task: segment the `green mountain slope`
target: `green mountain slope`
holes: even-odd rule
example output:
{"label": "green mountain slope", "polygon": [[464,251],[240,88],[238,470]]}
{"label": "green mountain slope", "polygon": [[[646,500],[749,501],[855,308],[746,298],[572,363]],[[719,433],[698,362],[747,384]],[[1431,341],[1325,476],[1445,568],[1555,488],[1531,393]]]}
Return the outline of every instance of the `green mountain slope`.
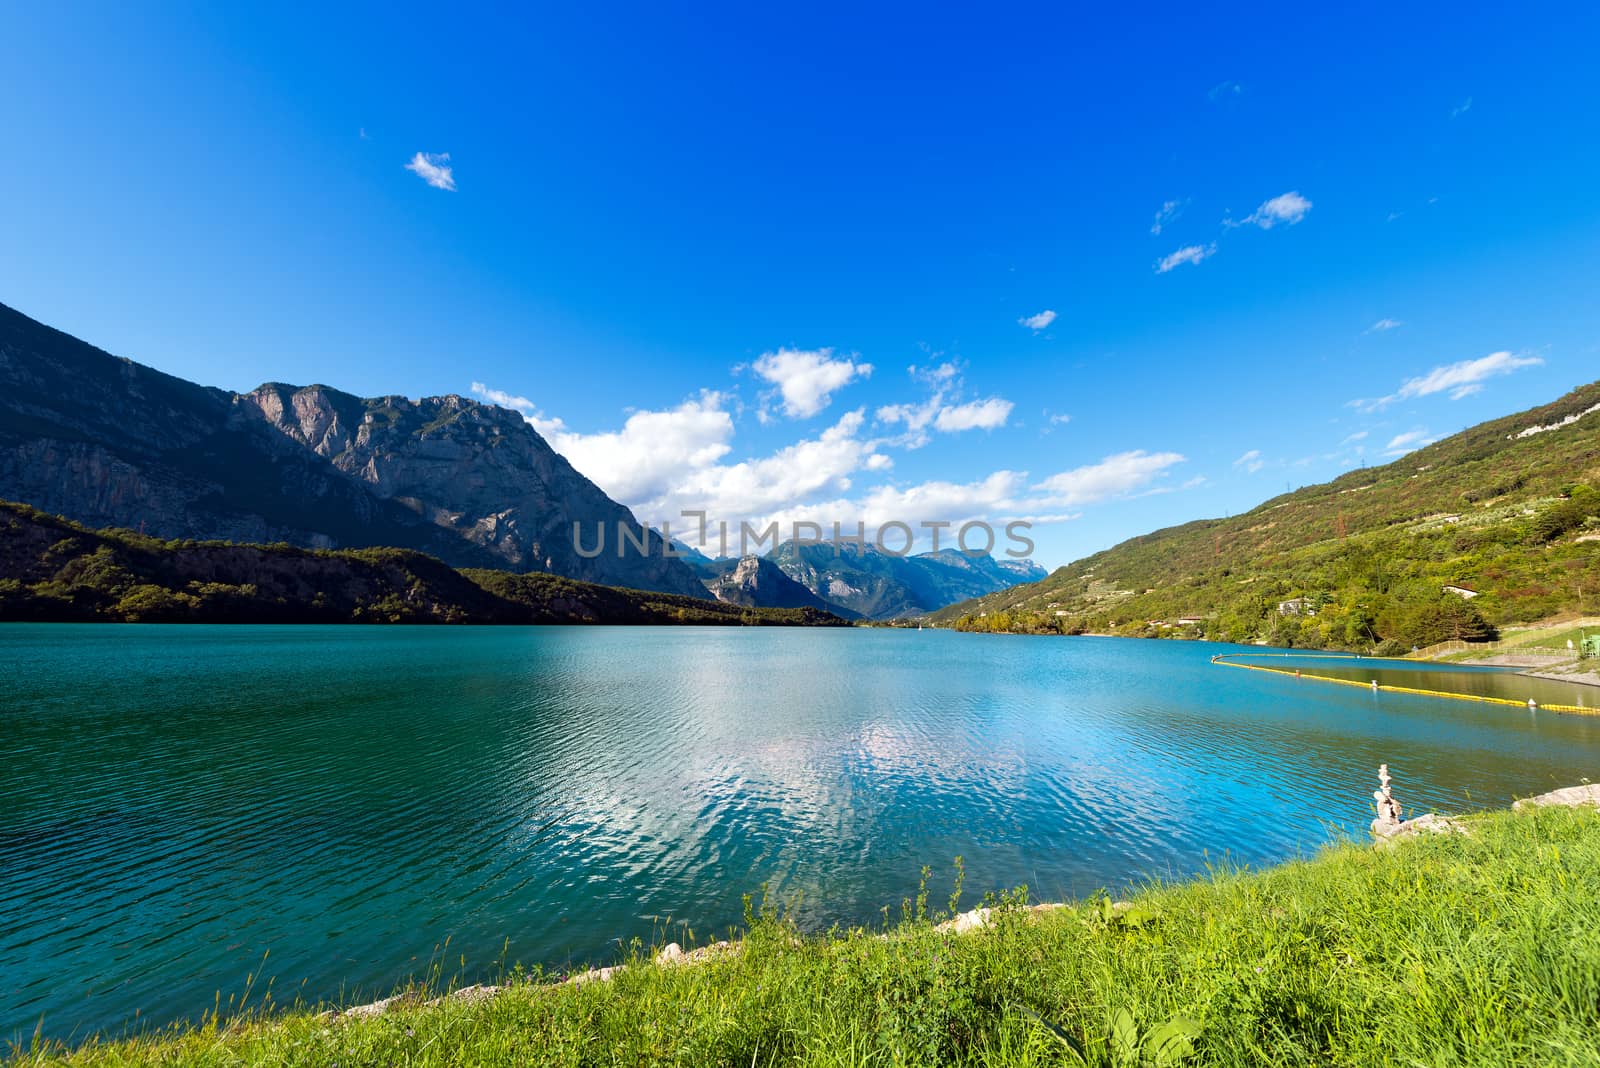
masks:
{"label": "green mountain slope", "polygon": [[1351,471],[1337,479],[1273,498],[1242,516],[1193,522],[1144,535],[1059,569],[1042,580],[934,612],[933,621],[975,630],[1181,634],[1239,641],[1262,638],[1277,644],[1390,650],[1455,638],[1478,639],[1492,634],[1494,625],[1600,608],[1600,389],[1599,382],[1581,387],[1551,404],[1476,426],[1377,468]]}
{"label": "green mountain slope", "polygon": [[753,608],[677,594],[614,588],[546,574],[452,568],[433,557],[407,549],[312,550],[285,544],[264,545],[158,539],[118,529],[97,531],[26,506],[0,500],[0,621],[250,622],[255,623],[388,623],[845,625],[844,619],[810,608]]}

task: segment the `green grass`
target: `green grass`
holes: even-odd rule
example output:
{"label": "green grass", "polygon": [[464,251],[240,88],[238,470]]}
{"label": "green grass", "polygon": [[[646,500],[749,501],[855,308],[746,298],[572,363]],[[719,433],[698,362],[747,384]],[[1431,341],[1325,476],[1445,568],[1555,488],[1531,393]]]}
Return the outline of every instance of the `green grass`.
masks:
{"label": "green grass", "polygon": [[304,1012],[78,1049],[18,1053],[23,1065],[569,1065],[1118,1065],[1147,1064],[1600,1065],[1600,813],[1545,810],[1526,814],[1495,813],[1470,821],[1472,834],[1407,841],[1390,850],[1350,844],[1261,873],[1221,872],[1193,883],[1154,887],[1134,897],[1134,911],[1115,916],[1103,901],[1045,914],[1003,906],[989,929],[962,935],[939,932],[915,914],[888,934],[854,930],[801,938],[779,917],[758,918],[739,954],[688,966],[656,966],[640,955],[611,982],[553,988],[525,978],[492,1001],[397,1009],[370,1019],[333,1020]]}
{"label": "green grass", "polygon": [[1567,641],[1571,641],[1574,651],[1578,647],[1581,639],[1585,635],[1600,634],[1600,626],[1591,625],[1586,627],[1577,627],[1538,633],[1524,641],[1516,634],[1507,636],[1507,644],[1530,650],[1544,650],[1568,652]]}
{"label": "green grass", "polygon": [[[1440,662],[1465,663],[1507,654],[1528,653],[1570,653],[1575,656],[1583,635],[1600,634],[1600,625],[1593,624],[1576,627],[1563,623],[1546,626],[1524,628],[1502,634],[1500,641],[1486,649],[1451,653],[1432,658]],[[1572,650],[1567,645],[1568,639],[1572,642]]]}

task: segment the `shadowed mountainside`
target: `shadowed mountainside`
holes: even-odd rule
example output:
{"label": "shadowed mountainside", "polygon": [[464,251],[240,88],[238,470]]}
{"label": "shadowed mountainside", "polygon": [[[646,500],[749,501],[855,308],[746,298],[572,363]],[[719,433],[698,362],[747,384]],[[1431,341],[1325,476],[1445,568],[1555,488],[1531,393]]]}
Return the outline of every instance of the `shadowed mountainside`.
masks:
{"label": "shadowed mountainside", "polygon": [[[427,552],[450,564],[558,574],[600,583],[707,597],[692,569],[664,554],[662,538],[651,532],[646,552],[615,552],[617,523],[638,527],[632,515],[575,470],[515,412],[452,395],[412,401],[402,397],[359,398],[327,387],[268,384],[242,395],[205,387],[117,358],[0,304],[0,495],[99,527],[120,526],[166,537],[290,543],[313,548],[392,546]],[[588,546],[604,526],[608,551],[587,559],[573,548],[573,523],[582,524]]]}
{"label": "shadowed mountainside", "polygon": [[551,575],[474,569],[458,571],[423,553],[402,549],[315,550],[284,544],[266,545],[166,540],[119,530],[95,531],[27,506],[0,501],[0,621],[237,622],[266,623],[385,623],[845,625],[845,620],[813,608],[772,609],[730,605],[682,595],[607,587]]}

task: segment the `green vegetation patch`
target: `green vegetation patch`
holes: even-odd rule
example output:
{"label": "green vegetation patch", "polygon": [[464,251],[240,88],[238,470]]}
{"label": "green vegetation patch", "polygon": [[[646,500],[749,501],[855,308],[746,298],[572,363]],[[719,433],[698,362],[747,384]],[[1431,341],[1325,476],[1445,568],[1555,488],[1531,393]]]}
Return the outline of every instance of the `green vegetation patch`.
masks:
{"label": "green vegetation patch", "polygon": [[654,965],[640,947],[612,981],[552,987],[545,976],[525,973],[494,999],[397,1008],[377,1017],[332,1019],[304,1011],[81,1049],[21,1051],[20,1065],[252,1065],[824,1065],[1596,1065],[1600,1054],[1600,812],[1544,808],[1525,814],[1497,813],[1468,821],[1471,835],[1426,837],[1382,849],[1350,843],[1265,872],[1221,871],[1194,883],[1151,887],[1120,907],[1103,898],[1056,911],[1029,912],[1020,893],[995,902],[991,926],[965,935],[936,929],[921,894],[891,933],[855,930],[803,937],[779,914],[757,915],[740,952],[689,965]]}
{"label": "green vegetation patch", "polygon": [[23,505],[0,501],[0,621],[529,624],[562,623],[702,625],[849,625],[842,619],[823,610],[753,608],[686,596],[610,587],[551,575],[453,569],[434,557],[408,549],[311,550],[286,544],[261,545],[160,539],[122,530],[96,531]]}
{"label": "green vegetation patch", "polygon": [[1143,535],[1060,569],[1043,580],[943,609],[930,618],[965,630],[1022,633],[1106,633],[1151,637],[1196,637],[1235,642],[1258,640],[1275,646],[1344,649],[1395,655],[1444,641],[1488,642],[1505,624],[1600,611],[1600,415],[1590,414],[1557,429],[1526,436],[1526,429],[1555,425],[1600,403],[1600,382],[1538,409],[1481,424],[1379,468],[1355,470],[1325,484],[1303,487],[1231,518],[1197,521]]}

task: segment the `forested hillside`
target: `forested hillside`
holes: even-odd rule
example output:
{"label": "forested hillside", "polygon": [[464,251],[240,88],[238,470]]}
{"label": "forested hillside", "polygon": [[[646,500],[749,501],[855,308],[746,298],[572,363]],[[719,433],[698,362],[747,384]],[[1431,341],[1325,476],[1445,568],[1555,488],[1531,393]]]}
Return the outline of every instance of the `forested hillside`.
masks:
{"label": "forested hillside", "polygon": [[844,625],[844,619],[810,608],[753,608],[680,595],[609,587],[546,574],[454,569],[429,555],[403,549],[312,550],[285,544],[264,545],[158,539],[126,531],[96,531],[23,505],[0,501],[0,621],[238,622],[261,623],[520,623]]}
{"label": "forested hillside", "polygon": [[1192,522],[1136,538],[1057,570],[1045,579],[944,609],[931,617],[938,622],[973,630],[1190,636],[1300,646],[1395,650],[1451,639],[1477,640],[1493,636],[1498,625],[1600,608],[1600,392],[1599,381],[1575,390],[1552,404],[1478,425],[1377,468],[1354,470],[1337,479],[1274,498],[1241,516]]}

